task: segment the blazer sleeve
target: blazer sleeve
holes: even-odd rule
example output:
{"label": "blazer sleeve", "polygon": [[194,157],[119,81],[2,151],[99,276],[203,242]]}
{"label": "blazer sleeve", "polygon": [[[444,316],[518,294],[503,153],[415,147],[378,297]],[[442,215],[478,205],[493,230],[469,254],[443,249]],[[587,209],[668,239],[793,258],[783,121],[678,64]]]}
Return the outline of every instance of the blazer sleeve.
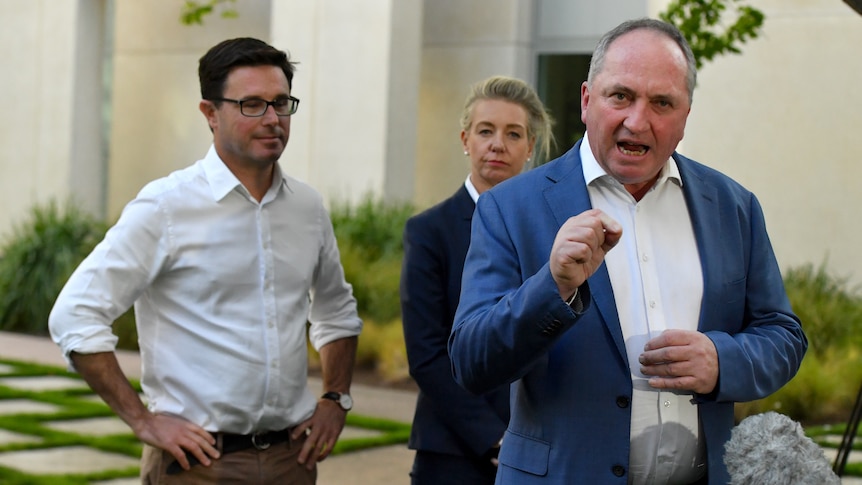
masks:
{"label": "blazer sleeve", "polygon": [[793,378],[800,366],[808,344],[798,317],[792,311],[777,261],[767,234],[763,212],[755,196],[749,193],[740,206],[740,213],[748,215],[738,221],[744,241],[739,254],[727,256],[742,261],[745,269],[743,278],[732,278],[723,285],[724,300],[705,310],[703,331],[711,338],[717,349],[719,361],[719,384],[714,392],[705,398],[720,401],[748,401],[763,398],[776,391]]}
{"label": "blazer sleeve", "polygon": [[[581,313],[575,313],[561,298],[549,268],[548,259],[549,251],[558,227],[539,211],[524,210],[535,217],[518,217],[501,210],[493,190],[484,193],[480,199],[473,217],[471,243],[465,262],[461,298],[449,342],[449,350],[456,380],[471,391],[478,392],[515,381],[525,375],[537,361],[543,358],[564,333],[573,326],[590,306],[590,287],[586,283],[578,290],[584,306]],[[521,241],[517,249],[512,237],[527,238],[529,242]]]}
{"label": "blazer sleeve", "polygon": [[406,224],[404,234],[404,257],[401,280],[402,321],[410,372],[427,400],[432,403],[437,418],[477,456],[483,455],[499,442],[505,431],[507,424],[483,396],[472,394],[457,384],[452,377],[450,360],[447,350],[447,340],[453,323],[447,293],[449,283],[448,272],[454,269],[460,274],[461,262],[450,259],[463,257],[451,244],[452,234],[448,234],[449,242],[443,240],[448,236],[442,233],[451,220],[439,225],[430,223],[429,218],[420,219],[412,218]]}

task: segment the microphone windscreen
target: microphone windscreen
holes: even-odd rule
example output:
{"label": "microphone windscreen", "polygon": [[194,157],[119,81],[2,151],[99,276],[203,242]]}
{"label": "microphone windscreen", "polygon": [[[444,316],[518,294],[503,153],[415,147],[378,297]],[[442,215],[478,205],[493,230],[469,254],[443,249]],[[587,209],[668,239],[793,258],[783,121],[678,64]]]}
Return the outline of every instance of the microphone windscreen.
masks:
{"label": "microphone windscreen", "polygon": [[800,424],[785,415],[773,411],[746,417],[733,429],[730,440],[726,443],[724,460],[731,478],[730,485],[840,485],[840,480],[832,470],[828,460],[819,446],[806,436]]}

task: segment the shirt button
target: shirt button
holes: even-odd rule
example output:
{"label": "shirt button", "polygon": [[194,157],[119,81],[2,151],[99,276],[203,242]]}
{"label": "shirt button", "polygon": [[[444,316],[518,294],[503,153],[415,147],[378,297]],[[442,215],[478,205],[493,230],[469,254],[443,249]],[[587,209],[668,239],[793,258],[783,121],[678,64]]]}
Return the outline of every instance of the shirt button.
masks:
{"label": "shirt button", "polygon": [[645,253],[642,257],[642,259],[644,262],[648,261],[649,258]]}
{"label": "shirt button", "polygon": [[620,477],[622,477],[625,473],[625,469],[623,466],[619,465],[614,465],[612,468],[612,472],[615,476]]}
{"label": "shirt button", "polygon": [[650,308],[655,308],[656,304],[654,300],[651,300],[649,303]]}
{"label": "shirt button", "polygon": [[671,403],[669,400],[665,400],[663,404],[666,408],[670,407]]}

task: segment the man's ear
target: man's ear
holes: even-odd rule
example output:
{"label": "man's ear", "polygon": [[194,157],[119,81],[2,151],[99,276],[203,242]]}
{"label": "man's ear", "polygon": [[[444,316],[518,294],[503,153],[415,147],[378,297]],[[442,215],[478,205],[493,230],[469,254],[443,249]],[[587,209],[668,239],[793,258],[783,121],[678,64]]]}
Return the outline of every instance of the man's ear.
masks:
{"label": "man's ear", "polygon": [[202,100],[199,104],[199,109],[205,117],[210,129],[212,133],[218,124],[218,120],[216,114],[216,108],[212,101],[206,100]]}
{"label": "man's ear", "polygon": [[586,113],[590,95],[588,83],[584,81],[581,87],[581,119],[583,123],[586,123]]}

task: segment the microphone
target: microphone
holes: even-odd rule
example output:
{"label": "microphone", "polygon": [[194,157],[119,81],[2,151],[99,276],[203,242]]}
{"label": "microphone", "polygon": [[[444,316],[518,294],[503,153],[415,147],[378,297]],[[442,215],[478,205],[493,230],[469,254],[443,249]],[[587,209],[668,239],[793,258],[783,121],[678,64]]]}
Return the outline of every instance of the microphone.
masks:
{"label": "microphone", "polygon": [[726,443],[724,460],[731,478],[730,485],[840,485],[840,479],[833,471],[828,460],[820,447],[805,435],[800,424],[785,415],[771,411],[746,417],[732,431],[730,440]]}

